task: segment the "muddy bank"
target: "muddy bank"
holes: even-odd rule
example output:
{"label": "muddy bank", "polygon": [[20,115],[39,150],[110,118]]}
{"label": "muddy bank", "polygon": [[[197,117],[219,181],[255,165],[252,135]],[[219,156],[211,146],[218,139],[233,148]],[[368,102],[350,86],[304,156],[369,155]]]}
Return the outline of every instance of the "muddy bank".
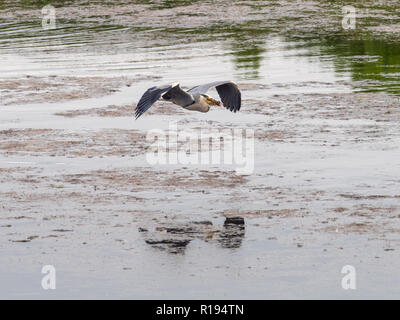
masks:
{"label": "muddy bank", "polygon": [[5,80],[0,80],[0,104],[4,106],[19,104],[48,103],[61,102],[71,100],[94,98],[113,94],[123,87],[130,86],[134,83],[144,79],[130,79],[123,77],[79,77],[57,76],[55,75],[47,77],[27,76],[20,78]]}
{"label": "muddy bank", "polygon": [[[348,2],[344,3],[340,1],[327,3],[320,1],[288,1],[284,0],[276,1],[229,1],[222,0],[214,1],[178,1],[170,3],[146,1],[135,3],[120,0],[112,5],[90,4],[74,1],[74,5],[56,5],[57,13],[66,20],[79,20],[88,23],[105,23],[123,26],[139,26],[143,28],[150,27],[155,28],[168,26],[172,28],[210,27],[217,23],[234,24],[240,24],[253,23],[255,19],[263,27],[286,34],[291,31],[298,33],[306,33],[318,28],[318,32],[341,32],[342,6],[347,5],[354,5],[358,11],[360,29],[392,34],[397,32],[398,17],[395,12],[399,7],[398,2],[393,0],[378,1]],[[15,7],[15,2],[5,1],[0,15],[1,19],[11,19],[15,21],[22,19],[27,20],[42,19],[41,4],[34,1],[18,6],[18,10],[12,9],[11,4]]]}
{"label": "muddy bank", "polygon": [[148,147],[145,133],[132,130],[102,130],[96,131],[88,130],[85,132],[71,132],[62,130],[42,129],[11,129],[0,131],[0,136],[3,140],[0,143],[0,150],[6,156],[21,155],[39,157],[37,156],[64,157],[89,157],[87,158],[109,156],[132,157],[145,152]]}

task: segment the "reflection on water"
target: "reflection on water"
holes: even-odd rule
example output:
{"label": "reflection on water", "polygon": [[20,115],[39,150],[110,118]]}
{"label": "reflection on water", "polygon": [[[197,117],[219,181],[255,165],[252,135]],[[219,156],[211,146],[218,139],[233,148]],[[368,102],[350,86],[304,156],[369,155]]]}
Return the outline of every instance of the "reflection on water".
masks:
{"label": "reflection on water", "polygon": [[223,248],[239,248],[242,244],[245,234],[245,224],[243,218],[227,218],[224,223],[223,229],[222,229],[218,240]]}
{"label": "reflection on water", "polygon": [[248,80],[260,78],[259,71],[263,58],[263,54],[266,50],[266,42],[268,38],[269,30],[256,25],[247,24],[242,26],[241,25],[231,28],[232,35],[230,37],[233,60],[236,70],[239,70],[241,75]]}
{"label": "reflection on water", "polygon": [[216,228],[211,221],[196,221],[185,223],[168,222],[164,225],[158,227],[144,228],[140,228],[139,230],[143,235],[145,242],[155,248],[174,254],[184,254],[190,242],[196,239],[212,243],[215,239],[219,243],[222,248],[229,249],[233,249],[240,248],[245,235],[245,223],[243,218],[239,217],[232,217],[230,218],[226,218],[222,229]]}
{"label": "reflection on water", "polygon": [[[400,43],[396,42],[389,42],[378,39],[354,40],[350,40],[342,38],[329,38],[324,41],[324,45],[320,48],[323,55],[332,55],[335,69],[338,73],[351,71],[352,79],[361,82],[358,87],[363,91],[373,92],[374,91],[385,91],[396,94],[400,94],[400,84],[399,80],[400,72]],[[369,81],[366,84],[361,81]]]}
{"label": "reflection on water", "polygon": [[[207,17],[207,12],[199,11],[195,8],[174,15],[173,8],[183,8],[204,4],[204,2],[183,0],[141,0],[134,3],[146,5],[142,15],[148,15],[147,24],[124,21],[129,15],[129,10],[119,12],[118,4],[129,5],[127,1],[121,0],[117,2],[101,1],[86,2],[82,1],[55,1],[51,4],[58,8],[78,7],[82,10],[91,6],[103,6],[101,10],[97,9],[87,19],[64,17],[64,12],[58,16],[57,24],[58,28],[54,30],[41,30],[40,9],[49,1],[35,0],[22,0],[17,2],[5,1],[0,3],[0,8],[4,10],[17,7],[34,11],[35,19],[31,15],[14,21],[0,17],[0,56],[9,54],[27,56],[37,62],[43,61],[56,70],[72,67],[72,61],[77,66],[90,66],[91,71],[97,68],[104,71],[103,66],[109,64],[114,71],[123,70],[161,68],[176,69],[176,73],[189,68],[193,71],[192,77],[211,77],[209,70],[196,74],[195,68],[202,69],[201,64],[208,64],[217,69],[223,58],[227,57],[236,81],[247,80],[261,81],[268,79],[268,68],[263,68],[270,58],[268,53],[271,49],[271,39],[279,38],[287,42],[287,50],[294,50],[293,55],[299,54],[295,49],[306,49],[307,55],[301,50],[301,56],[319,57],[321,63],[331,69],[340,77],[349,75],[355,89],[365,91],[384,91],[400,95],[400,44],[372,37],[357,39],[344,35],[333,36],[319,33],[316,27],[297,39],[295,34],[282,37],[273,21],[267,21],[255,16],[260,8],[277,4],[263,1],[247,6],[247,16],[254,16],[254,20],[240,21],[240,14],[243,7],[237,7],[236,16],[229,22],[221,15]],[[282,73],[290,80],[296,71],[285,68],[284,62],[285,56],[282,52]],[[210,11],[220,5],[220,1],[206,1]],[[169,18],[177,16],[183,21],[182,25],[178,22],[168,24]],[[99,57],[110,56],[120,55],[112,63]],[[229,74],[226,64],[220,67],[220,74]],[[280,23],[292,24],[294,20],[281,18]],[[152,17],[157,10],[162,10],[158,17]],[[165,19],[165,23],[156,23],[160,17]],[[113,14],[123,18],[111,20]],[[98,65],[94,64],[98,56]],[[68,66],[65,61],[71,62]]]}

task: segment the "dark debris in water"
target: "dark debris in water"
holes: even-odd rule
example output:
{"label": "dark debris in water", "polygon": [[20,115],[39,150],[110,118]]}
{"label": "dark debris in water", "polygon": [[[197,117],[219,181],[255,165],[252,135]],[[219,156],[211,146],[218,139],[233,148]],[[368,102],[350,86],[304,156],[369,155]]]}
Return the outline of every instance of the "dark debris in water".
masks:
{"label": "dark debris in water", "polygon": [[222,247],[227,248],[239,248],[245,235],[245,222],[243,217],[226,217],[223,228],[221,232],[218,240]]}
{"label": "dark debris in water", "polygon": [[245,224],[244,219],[243,217],[226,217],[226,221],[225,219],[224,225],[234,224],[235,225],[243,225]]}
{"label": "dark debris in water", "polygon": [[145,238],[145,242],[155,248],[167,251],[167,252],[175,254],[179,253],[183,254],[191,240],[198,239],[208,242],[216,241],[222,248],[238,248],[241,246],[245,233],[245,225],[243,217],[228,217],[221,228],[217,228],[211,221],[195,221],[179,224],[175,223],[149,228],[139,228],[139,232],[143,233]]}

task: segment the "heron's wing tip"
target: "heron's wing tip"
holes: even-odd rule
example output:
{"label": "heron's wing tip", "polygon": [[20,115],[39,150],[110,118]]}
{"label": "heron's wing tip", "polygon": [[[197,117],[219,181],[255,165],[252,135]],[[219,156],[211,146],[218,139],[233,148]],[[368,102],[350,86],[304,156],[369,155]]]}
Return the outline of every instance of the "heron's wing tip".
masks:
{"label": "heron's wing tip", "polygon": [[237,85],[232,81],[227,81],[229,82],[223,82],[215,87],[221,99],[224,106],[230,111],[235,113],[240,110],[241,106],[241,93]]}
{"label": "heron's wing tip", "polygon": [[162,94],[170,90],[175,84],[171,85],[170,83],[170,85],[166,85],[161,87],[152,87],[147,90],[146,91],[141,98],[138,103],[136,108],[135,115],[136,119],[137,119],[143,114],[160,98]]}

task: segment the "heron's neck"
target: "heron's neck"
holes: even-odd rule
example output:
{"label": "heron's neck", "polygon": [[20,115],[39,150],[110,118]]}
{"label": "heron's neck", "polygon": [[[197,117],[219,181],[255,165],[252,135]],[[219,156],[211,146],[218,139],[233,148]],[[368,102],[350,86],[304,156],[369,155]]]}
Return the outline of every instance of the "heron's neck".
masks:
{"label": "heron's neck", "polygon": [[205,97],[201,96],[200,95],[199,103],[201,107],[201,110],[198,111],[204,112],[208,112],[210,108],[210,105],[208,101]]}

